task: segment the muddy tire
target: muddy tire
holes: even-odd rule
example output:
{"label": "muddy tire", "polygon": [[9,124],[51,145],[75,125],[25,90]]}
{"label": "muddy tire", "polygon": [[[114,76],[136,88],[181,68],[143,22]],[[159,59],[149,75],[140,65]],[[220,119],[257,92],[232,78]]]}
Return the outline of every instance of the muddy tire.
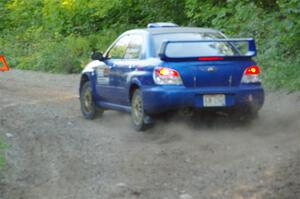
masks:
{"label": "muddy tire", "polygon": [[92,120],[93,119],[97,116],[101,116],[103,114],[103,110],[96,107],[94,99],[93,100],[92,89],[89,81],[88,81],[83,84],[80,94],[80,99],[81,111],[83,115],[86,119]]}
{"label": "muddy tire", "polygon": [[145,117],[147,117],[144,111],[144,108],[142,94],[140,90],[138,89],[136,89],[133,94],[131,102],[131,119],[133,127],[138,131],[145,131],[148,125],[146,124],[145,123]]}

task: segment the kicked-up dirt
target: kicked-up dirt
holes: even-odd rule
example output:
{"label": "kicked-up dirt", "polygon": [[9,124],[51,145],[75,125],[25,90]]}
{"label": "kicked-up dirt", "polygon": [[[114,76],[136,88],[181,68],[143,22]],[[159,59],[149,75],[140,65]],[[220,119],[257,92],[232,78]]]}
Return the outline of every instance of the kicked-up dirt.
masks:
{"label": "kicked-up dirt", "polygon": [[129,115],[112,111],[106,111],[103,116],[92,121],[84,120],[80,112],[78,94],[79,75],[58,75],[27,71],[14,70],[0,74],[0,135],[9,146],[5,151],[6,163],[0,174],[0,198],[7,199],[128,199],[269,199],[300,199],[300,93],[274,92],[267,92],[265,104],[258,118],[251,123],[245,124],[230,120],[223,116],[217,116],[208,120],[189,121],[175,118],[167,122],[160,121],[151,129],[143,133],[135,132],[131,126]]}

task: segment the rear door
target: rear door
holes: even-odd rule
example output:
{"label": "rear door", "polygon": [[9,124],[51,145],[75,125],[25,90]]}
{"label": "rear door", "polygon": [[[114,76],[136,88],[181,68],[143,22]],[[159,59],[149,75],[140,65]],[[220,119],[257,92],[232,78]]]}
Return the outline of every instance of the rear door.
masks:
{"label": "rear door", "polygon": [[118,103],[122,105],[128,105],[129,103],[128,91],[127,84],[128,79],[132,71],[136,70],[136,68],[139,64],[141,59],[143,59],[142,46],[143,48],[143,35],[141,34],[131,34],[130,37],[130,41],[128,47],[127,47],[123,58],[121,62],[117,65],[115,69],[116,73],[116,79],[115,86],[118,88],[119,92],[119,96]]}
{"label": "rear door", "polygon": [[112,46],[107,55],[107,59],[104,61],[106,65],[106,66],[102,68],[97,71],[97,77],[98,81],[96,86],[98,95],[100,96],[101,100],[113,103],[118,103],[119,101],[120,95],[122,91],[121,90],[117,85],[120,77],[118,73],[118,68],[122,66],[124,56],[130,40],[130,36],[128,35],[124,35]]}
{"label": "rear door", "polygon": [[117,104],[122,105],[128,105],[129,100],[128,96],[127,81],[130,72],[134,71],[138,65],[140,60],[142,57],[142,51],[143,37],[141,34],[137,34],[129,34],[122,37],[108,53],[108,58],[110,58],[105,61],[110,68],[110,73],[109,78],[110,80],[109,87],[105,88],[107,96],[106,97],[107,101]]}

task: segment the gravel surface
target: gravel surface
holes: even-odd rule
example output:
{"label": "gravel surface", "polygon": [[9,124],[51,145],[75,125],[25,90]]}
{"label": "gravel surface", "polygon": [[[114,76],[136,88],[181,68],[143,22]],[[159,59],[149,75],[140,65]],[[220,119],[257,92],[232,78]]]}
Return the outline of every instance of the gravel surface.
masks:
{"label": "gravel surface", "polygon": [[166,122],[161,121],[153,128],[143,133],[135,132],[130,123],[130,115],[112,111],[105,112],[103,117],[88,122],[81,116],[77,94],[79,75],[58,75],[26,71],[12,70],[6,73],[0,73],[0,135],[9,146],[5,152],[7,164],[0,174],[0,198],[7,199],[113,199],[127,198],[132,199],[300,199],[300,93],[267,92],[265,105],[260,113],[260,117],[250,124],[243,124],[229,120],[222,115],[209,120],[188,121],[176,118]]}

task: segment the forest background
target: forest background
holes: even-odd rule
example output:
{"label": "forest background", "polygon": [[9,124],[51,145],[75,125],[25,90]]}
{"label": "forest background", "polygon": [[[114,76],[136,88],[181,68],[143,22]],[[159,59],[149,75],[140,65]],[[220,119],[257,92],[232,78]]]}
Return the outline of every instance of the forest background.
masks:
{"label": "forest background", "polygon": [[35,70],[62,73],[77,73],[81,71],[83,66],[88,63],[92,49],[98,49],[103,52],[114,39],[122,32],[129,29],[144,27],[151,22],[173,22],[183,26],[209,27],[221,30],[231,38],[240,37],[253,37],[257,40],[258,55],[255,59],[262,68],[264,83],[270,88],[281,88],[292,91],[300,89],[300,0],[162,0],[49,0],[0,0],[0,51],[5,54],[11,67],[22,69]]}

